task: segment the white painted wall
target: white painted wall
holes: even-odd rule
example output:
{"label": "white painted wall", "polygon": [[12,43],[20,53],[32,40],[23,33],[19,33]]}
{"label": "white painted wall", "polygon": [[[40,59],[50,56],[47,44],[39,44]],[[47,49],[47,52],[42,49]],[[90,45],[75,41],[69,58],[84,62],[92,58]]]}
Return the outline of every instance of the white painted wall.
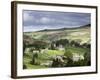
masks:
{"label": "white painted wall", "polygon": [[[11,72],[10,71],[12,70],[10,68],[11,68],[11,48],[10,47],[11,47],[11,13],[10,10],[12,9],[10,7],[11,7],[11,3],[10,2],[11,2],[11,0],[0,0],[0,80],[15,80],[10,78],[10,74]],[[25,80],[100,80],[100,69],[99,69],[99,73],[98,74],[91,74],[91,75],[88,74],[88,75],[74,75],[75,76],[45,77],[45,78],[35,78],[33,79],[33,78],[30,78]],[[98,5],[99,6],[99,10],[100,10],[100,0],[27,0],[27,1],[34,1],[34,2],[51,2],[51,3],[64,3],[64,4],[79,4],[79,5],[82,5],[83,4],[83,5]],[[100,54],[98,54],[99,60],[98,60],[99,62],[98,62],[99,63],[98,66],[100,68]],[[98,41],[99,41],[98,45],[99,44],[99,47],[100,47],[100,36],[99,36]],[[99,22],[100,22],[100,16],[97,17],[99,18]],[[100,35],[100,31],[98,31],[98,34]],[[98,30],[100,30],[100,27],[98,27]],[[100,14],[100,11],[99,11],[99,14]],[[24,0],[25,2],[26,0]],[[24,80],[24,79],[21,79]],[[99,51],[100,52],[100,50]],[[16,0],[17,1],[17,0]],[[20,80],[20,79],[19,79]]]}

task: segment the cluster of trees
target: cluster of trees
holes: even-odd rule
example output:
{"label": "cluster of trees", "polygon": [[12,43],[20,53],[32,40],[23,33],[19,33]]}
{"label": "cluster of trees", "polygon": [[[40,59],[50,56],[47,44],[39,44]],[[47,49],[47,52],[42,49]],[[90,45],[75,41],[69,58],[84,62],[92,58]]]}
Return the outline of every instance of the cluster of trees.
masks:
{"label": "cluster of trees", "polygon": [[58,46],[61,45],[64,47],[67,45],[69,45],[69,40],[67,39],[62,39],[54,41],[53,42],[52,40],[50,49],[54,50],[57,49]]}
{"label": "cluster of trees", "polygon": [[84,56],[84,59],[80,59],[77,61],[73,61],[73,57],[72,59],[73,55],[72,52],[70,50],[66,50],[64,56],[68,57],[66,58],[67,60],[67,62],[65,66],[68,66],[66,67],[71,66],[87,66],[91,64],[91,63],[90,59],[91,61],[90,56],[90,52],[88,52],[88,51],[84,53],[83,58]]}
{"label": "cluster of trees", "polygon": [[32,60],[29,62],[33,65],[39,65],[38,58],[38,53],[34,53],[32,57]]}
{"label": "cluster of trees", "polygon": [[[49,45],[49,43],[45,41],[39,40],[34,40],[34,42],[30,44],[26,44],[24,40],[23,45],[23,53],[28,46],[31,50],[32,48],[32,52],[34,50],[38,50],[40,53],[41,49],[44,49],[48,47]],[[24,53],[24,55],[25,55],[25,54]]]}
{"label": "cluster of trees", "polygon": [[39,53],[41,49],[43,49],[48,48],[53,50],[57,49],[57,46],[58,48],[61,44],[63,47],[69,46],[76,47],[89,48],[92,46],[88,43],[80,44],[81,41],[79,40],[76,41],[74,40],[62,39],[54,41],[50,42],[52,43],[41,40],[31,40],[31,42],[25,39],[23,42],[23,51],[25,51],[25,48],[28,47],[33,47],[36,49],[34,50],[39,50]]}
{"label": "cluster of trees", "polygon": [[70,50],[66,50],[64,55],[59,57],[57,57],[53,59],[53,62],[51,66],[54,67],[68,67],[81,66],[87,66],[91,65],[91,62],[90,59],[91,61],[90,57],[90,53],[88,52],[84,53],[84,59],[80,59],[77,61],[73,61],[73,57],[72,59],[73,55]]}
{"label": "cluster of trees", "polygon": [[[77,61],[73,61],[73,55],[71,51],[70,50],[66,50],[64,54],[65,55],[60,56],[60,55],[55,57],[50,60],[52,60],[52,64],[47,66],[50,67],[50,66],[53,67],[68,67],[81,66],[87,66],[91,65],[91,62],[90,59],[91,61],[90,57],[90,53],[89,52],[85,52],[84,55],[84,59],[80,59]],[[34,53],[30,62],[30,64],[35,65],[40,65],[40,63],[38,59],[39,54],[38,53]],[[28,67],[25,65],[23,65],[23,68],[25,69]]]}
{"label": "cluster of trees", "polygon": [[64,47],[68,46],[77,47],[86,48],[90,48],[92,46],[88,43],[80,44],[81,41],[79,40],[75,41],[75,40],[61,39],[59,40],[53,41],[51,44],[51,49],[57,49],[58,46],[61,45]]}
{"label": "cluster of trees", "polygon": [[[84,66],[91,65],[91,60],[90,62],[91,58],[90,55],[90,49],[91,45],[87,43],[85,43],[81,45],[80,42],[82,41],[73,41],[75,40],[70,41],[66,39],[63,39],[59,40],[52,42],[51,46],[52,45],[51,49],[52,48],[53,49],[57,49],[57,46],[61,45],[65,48],[65,52],[63,56],[60,56],[60,58],[54,58],[53,61],[52,67],[65,67],[78,66]],[[69,46],[75,47],[79,48],[77,47],[84,48],[88,48],[89,50],[89,51],[86,51],[83,56],[84,58],[85,59],[80,59],[77,61],[73,61],[73,53],[68,49],[66,48]]]}
{"label": "cluster of trees", "polygon": [[[53,41],[50,43],[47,42],[42,40],[35,40],[31,41],[31,44],[28,40],[24,41],[23,42],[23,52],[24,52],[26,47],[30,47],[30,48],[34,47],[35,48],[31,50],[33,51],[34,50],[38,50],[40,53],[41,49],[44,49],[48,47],[48,48],[53,50],[58,49],[56,48],[60,46],[58,45],[62,45],[64,48],[68,46],[77,47],[85,48],[89,48],[90,50],[91,45],[86,43],[85,43],[81,45],[80,42],[81,41],[77,41],[71,40],[73,41],[66,39],[62,39],[54,41]],[[73,55],[71,51],[66,49],[65,50],[65,54],[62,56],[57,57],[52,60],[51,68],[52,67],[61,67],[76,66],[81,66],[90,65],[91,61],[90,60],[90,52],[88,52],[84,53],[84,60],[73,61],[72,56],[73,58]],[[39,54],[38,53],[34,53],[32,59],[30,63],[34,65],[38,64],[39,65],[38,61],[36,60],[38,60],[38,56]],[[25,65],[23,65],[24,70],[26,68],[28,67]],[[24,53],[23,55],[25,55]]]}

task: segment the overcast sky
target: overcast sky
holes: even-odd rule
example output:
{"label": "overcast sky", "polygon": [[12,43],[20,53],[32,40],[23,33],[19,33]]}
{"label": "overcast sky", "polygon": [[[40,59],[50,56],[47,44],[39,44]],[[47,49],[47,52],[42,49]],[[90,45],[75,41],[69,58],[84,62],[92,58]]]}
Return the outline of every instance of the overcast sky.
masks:
{"label": "overcast sky", "polygon": [[81,13],[67,12],[60,12],[46,11],[36,11],[32,10],[34,11],[27,10],[23,10],[23,28],[24,26],[23,30],[24,29],[23,31],[25,32],[36,31],[46,29],[51,29],[66,28],[72,28],[82,26],[88,24],[90,24],[91,18],[90,20],[91,14],[89,13]]}

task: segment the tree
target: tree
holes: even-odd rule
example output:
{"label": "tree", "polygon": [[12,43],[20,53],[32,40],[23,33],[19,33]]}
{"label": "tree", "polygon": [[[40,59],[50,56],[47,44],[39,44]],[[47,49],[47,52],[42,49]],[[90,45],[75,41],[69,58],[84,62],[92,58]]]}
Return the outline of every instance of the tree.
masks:
{"label": "tree", "polygon": [[59,39],[61,40],[57,40],[56,43],[57,46],[61,45],[65,46],[70,43],[69,42],[67,39]]}
{"label": "tree", "polygon": [[80,43],[76,42],[74,43],[75,45],[75,47],[80,47]]}
{"label": "tree", "polygon": [[67,66],[72,66],[73,64],[73,55],[71,51],[67,49],[65,49],[64,57],[65,55],[66,57],[66,61],[67,61],[65,65],[65,66],[69,67]]}
{"label": "tree", "polygon": [[84,65],[90,65],[91,63],[91,61],[90,52],[85,52],[84,55]]}
{"label": "tree", "polygon": [[35,41],[34,42],[32,45],[37,51],[38,49],[40,53],[41,49],[44,49],[48,47],[49,43],[45,42],[46,41],[37,40]]}
{"label": "tree", "polygon": [[90,48],[91,46],[91,44],[87,44],[87,48]]}
{"label": "tree", "polygon": [[52,67],[63,67],[64,60],[63,60],[62,56],[56,56],[53,60]]}
{"label": "tree", "polygon": [[55,43],[51,43],[51,49],[54,50],[56,49],[56,44]]}
{"label": "tree", "polygon": [[81,46],[83,46],[83,48],[91,48],[91,44],[89,43],[85,43]]}
{"label": "tree", "polygon": [[27,69],[27,67],[24,63],[23,65],[23,69]]}
{"label": "tree", "polygon": [[32,59],[31,64],[36,64],[36,61],[38,57],[38,53],[34,53]]}
{"label": "tree", "polygon": [[23,57],[25,54],[26,45],[25,42],[23,42]]}
{"label": "tree", "polygon": [[75,46],[75,41],[73,39],[70,43],[71,46]]}

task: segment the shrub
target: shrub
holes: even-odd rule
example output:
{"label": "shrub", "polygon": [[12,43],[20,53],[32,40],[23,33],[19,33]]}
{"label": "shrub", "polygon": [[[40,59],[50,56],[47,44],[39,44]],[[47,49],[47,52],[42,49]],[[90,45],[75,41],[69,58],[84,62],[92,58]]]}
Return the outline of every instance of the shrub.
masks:
{"label": "shrub", "polygon": [[27,69],[27,67],[24,63],[23,65],[23,69]]}
{"label": "shrub", "polygon": [[63,67],[62,57],[57,57],[53,59],[52,67]]}
{"label": "shrub", "polygon": [[65,65],[65,66],[69,67],[67,66],[73,66],[73,55],[71,51],[67,49],[65,49],[64,57],[65,55],[66,57],[66,61],[67,61]]}
{"label": "shrub", "polygon": [[90,52],[86,52],[84,55],[84,59],[85,57],[84,61],[84,65],[91,65],[91,61]]}
{"label": "shrub", "polygon": [[64,57],[65,56],[68,58],[72,59],[73,55],[71,51],[67,49],[65,49]]}
{"label": "shrub", "polygon": [[38,53],[34,53],[32,59],[30,63],[32,64],[36,64],[36,61],[38,57]]}

